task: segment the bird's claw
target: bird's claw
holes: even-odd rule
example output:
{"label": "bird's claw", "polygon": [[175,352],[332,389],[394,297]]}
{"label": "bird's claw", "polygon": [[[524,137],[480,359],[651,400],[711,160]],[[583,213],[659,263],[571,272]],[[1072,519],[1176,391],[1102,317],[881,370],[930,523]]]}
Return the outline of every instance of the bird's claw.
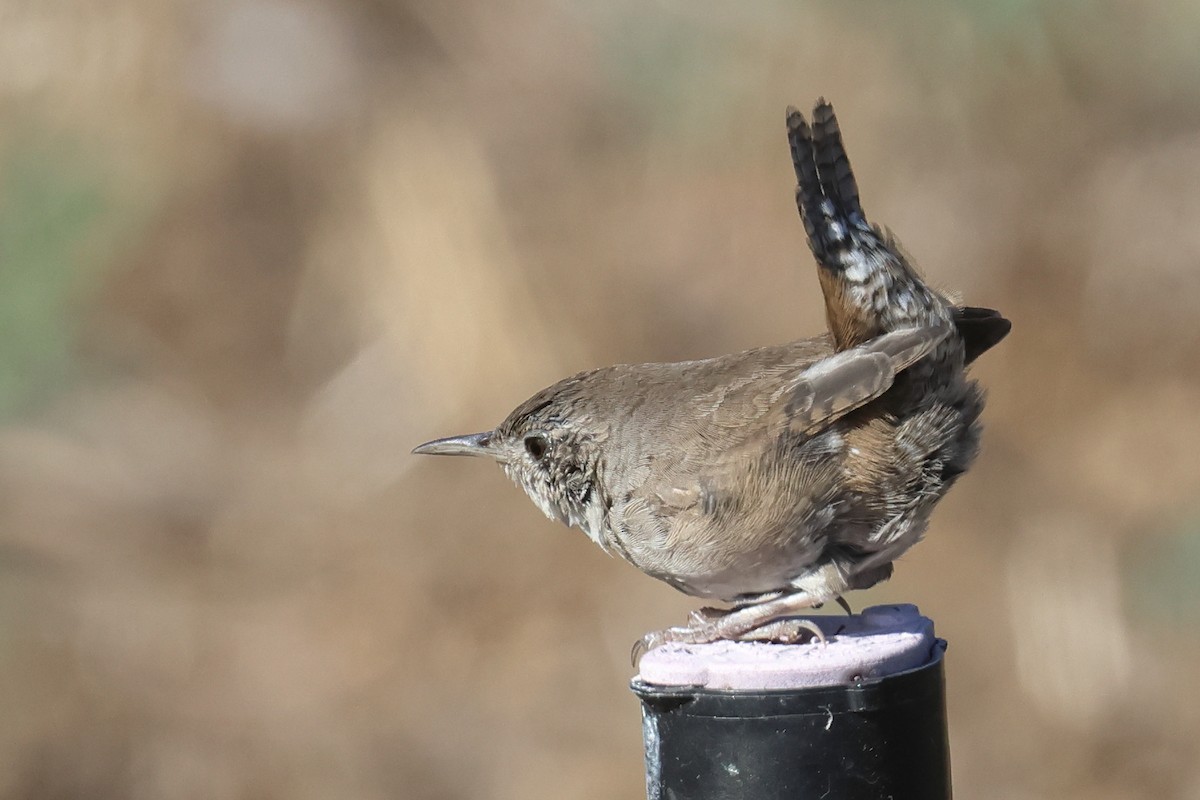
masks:
{"label": "bird's claw", "polygon": [[669,643],[692,644],[714,641],[719,636],[713,635],[706,638],[702,633],[709,625],[693,625],[679,626],[648,633],[634,643],[631,653],[632,666],[637,667],[641,657],[651,650],[655,649]]}

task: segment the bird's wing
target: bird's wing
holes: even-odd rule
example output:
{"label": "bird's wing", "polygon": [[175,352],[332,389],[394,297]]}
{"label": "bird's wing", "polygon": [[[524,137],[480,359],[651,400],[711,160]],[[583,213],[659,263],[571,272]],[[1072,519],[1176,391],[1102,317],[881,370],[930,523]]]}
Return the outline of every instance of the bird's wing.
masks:
{"label": "bird's wing", "polygon": [[772,410],[768,428],[781,433],[785,429],[793,433],[810,434],[824,427],[885,393],[892,385],[897,374],[930,353],[950,332],[948,328],[932,327],[907,328],[887,333],[856,347],[835,353],[809,366],[787,387]]}
{"label": "bird's wing", "polygon": [[[893,385],[896,375],[932,351],[950,332],[950,328],[906,328],[885,334],[856,347],[804,363],[799,372],[771,380],[752,389],[748,387],[706,412],[704,421],[694,426],[688,446],[656,455],[653,473],[639,489],[654,514],[692,510],[696,513],[712,513],[730,491],[730,482],[741,481],[743,470],[753,470],[774,441],[789,433],[810,437],[847,414],[884,394]],[[737,415],[725,410],[726,404],[740,406]],[[816,469],[819,464],[797,465],[796,469]]]}

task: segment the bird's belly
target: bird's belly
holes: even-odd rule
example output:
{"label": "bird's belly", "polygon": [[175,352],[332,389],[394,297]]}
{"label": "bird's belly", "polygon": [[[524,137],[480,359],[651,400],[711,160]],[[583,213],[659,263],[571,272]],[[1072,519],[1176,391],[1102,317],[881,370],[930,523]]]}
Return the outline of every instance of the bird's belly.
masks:
{"label": "bird's belly", "polygon": [[714,573],[692,576],[668,575],[655,575],[686,594],[703,598],[731,602],[740,597],[765,594],[779,589],[787,585],[787,581],[778,573],[765,572],[761,575],[749,576],[744,574]]}
{"label": "bird's belly", "polygon": [[728,489],[713,492],[714,502],[699,502],[668,517],[661,513],[639,517],[639,507],[621,509],[615,531],[623,555],[641,570],[695,597],[726,600],[784,590],[822,558],[835,519],[834,504],[827,501],[826,487],[833,470],[812,477],[798,490],[793,469],[757,464],[744,481],[731,481]]}
{"label": "bird's belly", "polygon": [[803,573],[819,558],[821,549],[810,537],[803,537],[807,542],[793,540],[790,546],[753,548],[731,553],[726,546],[711,542],[704,546],[672,547],[630,559],[640,569],[690,595],[710,599],[729,601],[749,595],[757,595],[787,588],[794,579]]}

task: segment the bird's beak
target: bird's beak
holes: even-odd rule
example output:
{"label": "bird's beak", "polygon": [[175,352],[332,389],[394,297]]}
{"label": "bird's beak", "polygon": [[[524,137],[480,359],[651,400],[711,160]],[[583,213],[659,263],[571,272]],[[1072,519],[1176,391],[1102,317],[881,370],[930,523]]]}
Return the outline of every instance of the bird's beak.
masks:
{"label": "bird's beak", "polygon": [[413,454],[476,456],[496,457],[496,453],[489,447],[493,434],[492,430],[479,433],[449,437],[435,440],[422,444],[412,450]]}

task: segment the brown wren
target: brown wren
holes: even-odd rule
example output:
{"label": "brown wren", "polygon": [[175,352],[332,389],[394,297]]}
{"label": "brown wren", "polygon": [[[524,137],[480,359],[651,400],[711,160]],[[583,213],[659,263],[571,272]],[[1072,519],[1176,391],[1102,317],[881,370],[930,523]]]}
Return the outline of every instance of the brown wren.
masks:
{"label": "brown wren", "polygon": [[984,393],[966,374],[967,365],[1006,336],[1011,323],[994,310],[957,305],[926,283],[890,233],[867,223],[833,109],[822,99],[813,110],[811,127],[796,108],[787,109],[787,132],[798,183],[796,198],[825,298],[828,333],[812,338],[703,360],[615,366],[579,373],[538,392],[489,432],[434,440],[413,450],[420,454],[485,456],[497,462],[547,516],[582,529],[597,545],[687,594],[732,603],[732,610],[694,613],[688,625],[646,635],[640,647],[744,638],[796,638],[787,618],[890,577],[894,561],[921,538],[933,507],[977,456]]}

